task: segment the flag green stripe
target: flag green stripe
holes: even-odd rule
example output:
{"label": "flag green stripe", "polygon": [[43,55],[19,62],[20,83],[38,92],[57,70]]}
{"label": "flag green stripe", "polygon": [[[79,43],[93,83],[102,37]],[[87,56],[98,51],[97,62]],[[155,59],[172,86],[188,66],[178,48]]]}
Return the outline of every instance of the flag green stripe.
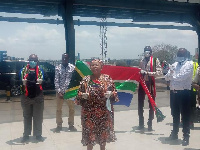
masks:
{"label": "flag green stripe", "polygon": [[68,87],[68,89],[65,94],[64,97],[64,99],[68,99],[76,96],[77,94],[78,89],[76,88],[79,86],[81,79],[85,76],[90,75],[92,74],[90,69],[85,63],[81,61],[77,61],[76,63],[76,67],[72,75],[72,77],[70,83]]}
{"label": "flag green stripe", "polygon": [[119,90],[129,90],[135,92],[137,87],[137,86],[138,85],[133,82],[125,82],[121,83],[119,82],[115,82],[116,89]]}
{"label": "flag green stripe", "polygon": [[84,76],[80,70],[76,67],[75,66],[75,70],[81,77],[82,79]]}
{"label": "flag green stripe", "polygon": [[78,89],[74,89],[76,90],[68,91],[66,94],[65,92],[64,99],[69,99],[75,97],[77,95]]}
{"label": "flag green stripe", "polygon": [[72,74],[72,77],[68,87],[68,89],[75,88],[73,87],[79,86],[80,82],[82,79],[82,78],[79,73],[75,70],[74,71]]}
{"label": "flag green stripe", "polygon": [[81,61],[77,61],[76,64],[76,66],[84,76],[91,75],[92,73],[90,69],[86,64]]}
{"label": "flag green stripe", "polygon": [[70,91],[76,90],[79,89],[79,86],[77,86],[66,90],[66,93]]}

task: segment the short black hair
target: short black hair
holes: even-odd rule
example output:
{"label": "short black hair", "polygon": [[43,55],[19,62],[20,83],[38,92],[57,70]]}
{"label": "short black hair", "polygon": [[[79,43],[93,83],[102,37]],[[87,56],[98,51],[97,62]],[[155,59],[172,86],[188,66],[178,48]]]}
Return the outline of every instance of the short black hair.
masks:
{"label": "short black hair", "polygon": [[188,56],[188,51],[184,48],[179,48],[178,52],[177,53],[177,57],[183,57],[187,58]]}

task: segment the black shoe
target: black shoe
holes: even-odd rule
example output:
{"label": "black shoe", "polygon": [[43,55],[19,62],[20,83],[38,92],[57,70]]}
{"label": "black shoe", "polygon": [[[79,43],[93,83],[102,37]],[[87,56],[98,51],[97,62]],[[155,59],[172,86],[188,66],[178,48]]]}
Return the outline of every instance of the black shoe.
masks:
{"label": "black shoe", "polygon": [[190,123],[190,129],[194,130],[194,123]]}
{"label": "black shoe", "polygon": [[171,133],[170,136],[165,140],[168,141],[177,140],[178,138],[178,134],[175,134]]}
{"label": "black shoe", "polygon": [[139,125],[137,128],[137,130],[144,130],[144,125]]}
{"label": "black shoe", "polygon": [[189,145],[189,138],[183,138],[182,145],[182,146],[186,146]]}
{"label": "black shoe", "polygon": [[71,131],[77,131],[77,129],[73,126],[69,126],[68,130]]}
{"label": "black shoe", "polygon": [[45,141],[44,140],[44,138],[40,135],[38,136],[36,136],[36,140],[40,141],[41,142]]}
{"label": "black shoe", "polygon": [[148,121],[147,123],[148,127],[148,131],[153,131],[152,126],[152,121]]}
{"label": "black shoe", "polygon": [[57,126],[57,128],[53,131],[55,132],[59,132],[63,129],[62,128],[61,126]]}
{"label": "black shoe", "polygon": [[21,142],[22,143],[24,143],[28,141],[29,140],[29,136],[23,136]]}

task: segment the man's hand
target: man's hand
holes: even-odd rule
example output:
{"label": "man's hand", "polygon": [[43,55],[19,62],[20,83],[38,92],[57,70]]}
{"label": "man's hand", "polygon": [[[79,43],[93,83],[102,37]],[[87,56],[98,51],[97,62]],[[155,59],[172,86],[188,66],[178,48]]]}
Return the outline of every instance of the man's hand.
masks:
{"label": "man's hand", "polygon": [[106,91],[108,92],[104,93],[104,95],[107,99],[108,98],[111,96],[112,92],[113,91]]}
{"label": "man's hand", "polygon": [[42,81],[42,79],[37,79],[37,83],[40,84],[42,84],[43,79]]}
{"label": "man's hand", "polygon": [[22,79],[23,85],[26,85],[27,81],[27,79]]}
{"label": "man's hand", "polygon": [[169,65],[170,74],[173,74],[175,69],[173,65]]}
{"label": "man's hand", "polygon": [[147,71],[143,70],[141,70],[140,73],[143,74],[147,74]]}
{"label": "man's hand", "polygon": [[198,91],[199,91],[200,87],[200,86],[196,84],[192,84],[192,87]]}

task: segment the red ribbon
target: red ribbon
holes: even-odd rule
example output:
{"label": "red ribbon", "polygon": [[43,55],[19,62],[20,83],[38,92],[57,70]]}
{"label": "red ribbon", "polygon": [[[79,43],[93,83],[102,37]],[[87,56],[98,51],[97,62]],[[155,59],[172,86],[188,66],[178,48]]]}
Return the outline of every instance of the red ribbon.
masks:
{"label": "red ribbon", "polygon": [[155,112],[155,107],[157,107],[155,102],[152,97],[150,92],[149,91],[147,86],[146,85],[145,81],[142,76],[141,74],[140,80],[141,81],[139,81],[143,88],[145,92],[149,99],[153,109]]}

